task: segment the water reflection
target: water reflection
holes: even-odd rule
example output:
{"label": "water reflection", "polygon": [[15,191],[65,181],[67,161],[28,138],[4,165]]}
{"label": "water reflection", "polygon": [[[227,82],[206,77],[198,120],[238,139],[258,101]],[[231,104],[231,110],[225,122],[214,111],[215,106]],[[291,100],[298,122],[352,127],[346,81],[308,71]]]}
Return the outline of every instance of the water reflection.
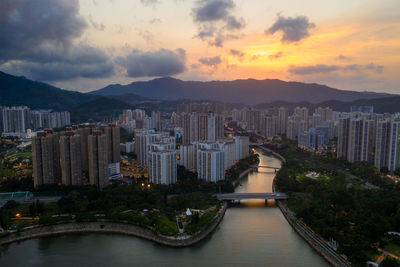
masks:
{"label": "water reflection", "polygon": [[[303,266],[311,267],[328,266],[291,228],[273,201],[268,201],[267,207],[264,200],[246,200],[238,204],[234,204],[228,209],[222,222],[213,234],[201,242],[191,247],[178,249],[163,246],[141,239],[124,236],[95,234],[63,236],[28,240],[19,244],[12,244],[0,257],[0,266],[39,266],[43,267],[84,266],[93,266],[97,267],[110,266],[188,266],[192,267],[217,266]],[[274,173],[264,172],[251,172],[247,178],[242,180],[242,186],[237,187],[237,192],[271,192]],[[260,160],[262,165],[279,167],[281,162],[271,157],[261,155]]]}

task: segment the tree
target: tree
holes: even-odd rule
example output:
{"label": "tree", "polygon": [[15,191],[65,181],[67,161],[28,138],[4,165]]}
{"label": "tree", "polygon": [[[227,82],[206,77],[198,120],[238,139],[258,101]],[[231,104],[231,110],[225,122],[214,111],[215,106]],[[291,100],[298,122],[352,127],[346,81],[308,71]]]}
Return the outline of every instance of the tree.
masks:
{"label": "tree", "polygon": [[397,260],[389,256],[387,256],[381,263],[379,266],[384,267],[396,267],[400,266],[400,261]]}

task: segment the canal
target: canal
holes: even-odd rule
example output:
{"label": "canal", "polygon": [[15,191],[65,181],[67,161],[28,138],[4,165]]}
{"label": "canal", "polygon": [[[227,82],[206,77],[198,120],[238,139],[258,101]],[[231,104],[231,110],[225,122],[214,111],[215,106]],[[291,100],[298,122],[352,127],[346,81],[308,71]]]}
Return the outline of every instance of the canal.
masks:
{"label": "canal", "polygon": [[[214,233],[209,237],[195,246],[184,248],[172,248],[159,245],[142,239],[118,235],[91,234],[50,237],[29,240],[19,243],[15,243],[0,249],[0,266],[39,266],[43,267],[64,266],[190,266],[316,266],[329,266],[326,262],[302,239],[293,230],[273,202],[269,202],[266,208],[264,201],[253,200],[244,202],[228,209],[223,220]],[[254,172],[249,174],[236,189],[237,192],[271,192],[274,175],[274,170],[264,169],[259,172]],[[280,160],[260,153],[260,165],[280,167]]]}

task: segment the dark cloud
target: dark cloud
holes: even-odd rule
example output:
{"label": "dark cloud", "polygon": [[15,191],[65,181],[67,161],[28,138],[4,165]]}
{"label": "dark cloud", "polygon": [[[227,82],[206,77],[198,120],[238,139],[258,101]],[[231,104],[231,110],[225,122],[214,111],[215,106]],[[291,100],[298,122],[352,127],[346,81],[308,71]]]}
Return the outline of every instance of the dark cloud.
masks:
{"label": "dark cloud", "polygon": [[246,24],[243,18],[237,18],[233,16],[229,16],[226,20],[226,28],[230,30],[239,30],[245,27]]}
{"label": "dark cloud", "polygon": [[114,73],[114,65],[110,59],[106,56],[102,50],[83,44],[79,44],[69,48],[67,51],[62,50],[60,51],[54,50],[54,47],[49,47],[53,49],[46,51],[47,50],[38,51],[38,54],[33,55],[33,58],[42,56],[41,60],[12,60],[0,67],[2,70],[13,73],[27,76],[30,78],[45,81],[67,80],[79,77],[88,78],[93,78],[108,77]]}
{"label": "dark cloud", "polygon": [[79,16],[79,2],[75,0],[38,0],[34,1],[24,0],[5,0],[0,5],[0,34],[1,38],[0,47],[0,68],[11,72],[46,81],[62,80],[80,77],[104,77],[113,74],[113,63],[102,50],[85,44],[74,44],[75,39],[79,38],[87,27],[87,23]]}
{"label": "dark cloud", "polygon": [[269,55],[269,59],[271,60],[275,60],[281,58],[283,56],[283,52],[279,51],[281,52],[278,52],[274,54]]}
{"label": "dark cloud", "polygon": [[229,53],[232,55],[236,56],[240,58],[243,58],[245,54],[241,51],[240,50],[232,49],[231,49]]}
{"label": "dark cloud", "polygon": [[200,58],[199,61],[201,64],[209,66],[216,66],[222,63],[222,60],[220,56],[217,56],[213,57],[207,57],[209,58],[204,57]]}
{"label": "dark cloud", "polygon": [[234,16],[235,3],[231,0],[209,0],[205,1],[196,1],[196,7],[192,9],[192,14],[194,22],[198,25],[197,37],[213,46],[222,47],[225,40],[234,39],[239,38],[238,32],[246,26],[245,20],[241,17]]}
{"label": "dark cloud", "polygon": [[3,0],[1,5],[0,26],[0,35],[2,40],[0,43],[0,57],[2,60],[13,59],[22,59],[33,52],[35,52],[36,47],[46,44],[69,46],[74,38],[79,37],[87,26],[87,24],[79,15],[79,2],[76,0],[37,0],[33,1],[27,0]]}
{"label": "dark cloud", "polygon": [[124,58],[119,58],[118,63],[126,68],[128,77],[159,77],[179,74],[185,71],[186,67],[186,54],[185,50],[181,49],[171,50],[163,49],[157,50],[159,51],[146,52],[138,50],[133,50],[129,55]]}
{"label": "dark cloud", "polygon": [[293,65],[289,67],[288,71],[293,74],[298,75],[324,74],[335,72],[339,71],[344,73],[353,72],[371,71],[379,74],[383,72],[384,66],[379,65],[375,65],[373,62],[369,64],[365,65],[354,64],[348,65],[329,65],[321,64],[306,66],[295,66]]}
{"label": "dark cloud", "polygon": [[207,1],[198,1],[198,5],[193,10],[194,16],[194,20],[198,22],[206,22],[222,20],[228,17],[230,11],[236,6],[232,0],[209,0]]}
{"label": "dark cloud", "polygon": [[286,18],[280,15],[278,15],[277,19],[273,25],[269,29],[265,30],[265,34],[273,34],[281,30],[282,34],[281,43],[288,43],[297,42],[309,36],[309,30],[315,26],[315,24],[310,22],[308,18],[304,16],[298,16],[293,18],[289,17]]}

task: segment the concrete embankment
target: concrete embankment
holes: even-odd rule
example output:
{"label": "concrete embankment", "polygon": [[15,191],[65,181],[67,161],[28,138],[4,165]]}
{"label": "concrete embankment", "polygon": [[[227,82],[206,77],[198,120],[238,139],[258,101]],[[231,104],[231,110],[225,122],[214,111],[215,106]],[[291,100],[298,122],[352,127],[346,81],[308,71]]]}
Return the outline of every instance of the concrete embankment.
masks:
{"label": "concrete embankment", "polygon": [[308,229],[308,227],[294,218],[292,218],[292,213],[289,209],[284,201],[277,201],[276,204],[277,205],[288,222],[297,233],[320,255],[332,266],[351,266],[351,264],[349,263],[339,255],[332,249],[322,240],[316,235],[312,233],[312,231]]}
{"label": "concrete embankment", "polygon": [[238,178],[233,181],[232,183],[234,187],[237,187],[241,180],[249,173],[253,170],[253,168],[249,168],[244,171],[242,172],[241,173]]}
{"label": "concrete embankment", "polygon": [[279,159],[284,163],[286,163],[286,159],[281,155],[270,149],[262,146],[259,146],[257,147],[267,152],[272,154]]}
{"label": "concrete embankment", "polygon": [[126,223],[105,221],[101,222],[74,222],[44,226],[38,226],[22,230],[21,232],[14,232],[4,237],[0,238],[0,245],[5,245],[13,242],[17,242],[29,239],[48,236],[52,236],[70,234],[93,233],[119,234],[138,237],[164,245],[174,247],[185,247],[193,245],[199,242],[211,234],[217,227],[223,218],[227,208],[227,204],[224,202],[213,222],[201,231],[191,236],[181,237],[171,237],[158,235],[149,230]]}
{"label": "concrete embankment", "polygon": [[[326,243],[326,242],[312,232],[305,224],[301,222],[297,219],[292,211],[288,208],[286,204],[286,200],[277,200],[276,204],[288,222],[291,226],[299,235],[302,238],[322,257],[332,266],[351,266],[351,264],[344,259],[339,255],[331,248]],[[264,148],[266,151],[271,152],[280,159],[285,159],[281,155],[269,149]],[[275,192],[277,191],[276,184],[275,185],[275,178],[272,185],[272,191]]]}

